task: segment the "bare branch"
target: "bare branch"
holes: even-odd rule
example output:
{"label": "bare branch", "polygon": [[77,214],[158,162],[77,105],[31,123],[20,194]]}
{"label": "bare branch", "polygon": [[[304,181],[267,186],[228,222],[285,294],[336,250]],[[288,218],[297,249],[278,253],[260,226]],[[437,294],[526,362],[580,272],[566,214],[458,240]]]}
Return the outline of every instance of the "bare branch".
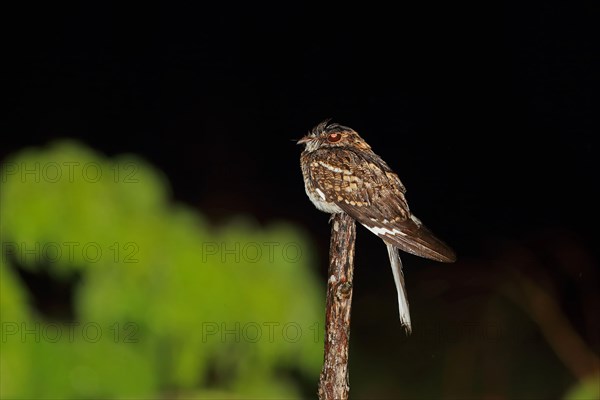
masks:
{"label": "bare branch", "polygon": [[354,219],[344,213],[333,214],[330,248],[330,260],[327,288],[325,339],[324,352],[324,363],[320,378],[318,394],[320,400],[343,400],[348,399],[349,388],[348,365],[348,353],[349,345],[352,290],[356,228]]}

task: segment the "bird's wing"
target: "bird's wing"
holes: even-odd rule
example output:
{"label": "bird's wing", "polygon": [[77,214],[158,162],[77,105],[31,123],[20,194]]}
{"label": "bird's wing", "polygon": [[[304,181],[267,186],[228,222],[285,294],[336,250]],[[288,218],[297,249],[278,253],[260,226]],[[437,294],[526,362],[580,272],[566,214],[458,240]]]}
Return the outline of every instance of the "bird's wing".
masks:
{"label": "bird's wing", "polygon": [[365,158],[352,151],[336,151],[334,156],[325,161],[314,161],[311,166],[316,188],[323,194],[324,200],[337,204],[340,208],[378,236],[385,242],[411,254],[443,262],[454,262],[456,257],[452,249],[432,234],[410,211],[404,195],[405,189],[397,175],[376,155],[370,158]]}

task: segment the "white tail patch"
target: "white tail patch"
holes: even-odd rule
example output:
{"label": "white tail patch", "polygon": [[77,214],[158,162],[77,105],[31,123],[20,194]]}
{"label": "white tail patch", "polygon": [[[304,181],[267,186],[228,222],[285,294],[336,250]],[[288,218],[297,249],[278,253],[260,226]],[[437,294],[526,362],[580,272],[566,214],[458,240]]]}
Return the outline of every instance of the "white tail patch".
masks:
{"label": "white tail patch", "polygon": [[402,269],[402,263],[397,249],[392,245],[386,244],[394,278],[398,296],[399,312],[400,320],[407,333],[410,334],[412,330],[410,317],[409,308]]}

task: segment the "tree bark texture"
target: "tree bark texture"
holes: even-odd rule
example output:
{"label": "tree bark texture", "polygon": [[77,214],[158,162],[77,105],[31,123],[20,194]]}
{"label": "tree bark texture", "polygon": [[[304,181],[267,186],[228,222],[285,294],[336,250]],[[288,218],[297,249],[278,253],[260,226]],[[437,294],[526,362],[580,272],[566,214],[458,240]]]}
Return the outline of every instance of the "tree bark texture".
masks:
{"label": "tree bark texture", "polygon": [[324,349],[324,363],[320,377],[318,393],[320,400],[343,400],[348,399],[349,387],[348,360],[352,291],[356,230],[355,221],[345,213],[333,214],[330,246],[329,267],[327,289],[325,338]]}

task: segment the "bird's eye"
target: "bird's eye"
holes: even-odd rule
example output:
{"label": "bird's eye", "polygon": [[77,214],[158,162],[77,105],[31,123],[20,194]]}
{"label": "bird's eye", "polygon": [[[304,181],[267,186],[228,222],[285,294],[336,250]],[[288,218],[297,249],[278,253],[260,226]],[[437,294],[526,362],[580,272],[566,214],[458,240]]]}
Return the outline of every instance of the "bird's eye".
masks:
{"label": "bird's eye", "polygon": [[332,133],[328,135],[327,139],[330,143],[334,143],[339,141],[342,137],[342,134],[340,133]]}

